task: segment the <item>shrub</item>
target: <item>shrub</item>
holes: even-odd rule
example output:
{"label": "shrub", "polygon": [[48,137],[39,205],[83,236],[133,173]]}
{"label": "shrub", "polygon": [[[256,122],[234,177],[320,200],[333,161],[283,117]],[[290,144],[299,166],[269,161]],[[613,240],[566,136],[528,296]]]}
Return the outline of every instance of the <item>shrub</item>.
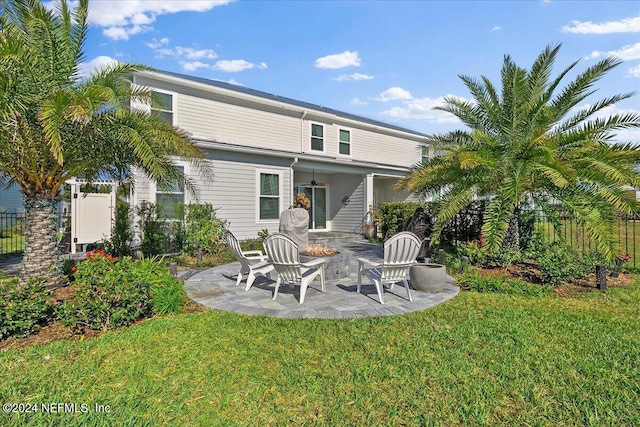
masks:
{"label": "shrub", "polygon": [[49,323],[52,317],[54,303],[50,301],[51,291],[44,287],[45,279],[35,279],[30,281],[24,286],[20,287],[17,280],[3,280],[0,281],[0,314],[0,339],[11,336],[25,336],[34,332],[41,326]]}
{"label": "shrub", "polygon": [[137,261],[129,257],[115,258],[101,251],[90,252],[87,261],[78,265],[75,273],[77,288],[75,301],[62,304],[56,308],[56,312],[63,324],[80,329],[106,330],[128,325],[152,313],[161,314],[181,311],[186,301],[186,297],[180,283],[172,277],[164,263],[156,259],[148,259]]}
{"label": "shrub", "polygon": [[162,206],[143,201],[137,209],[137,214],[139,218],[138,224],[142,234],[141,250],[145,256],[150,256],[165,253],[166,234],[164,228],[164,222],[162,219]]}
{"label": "shrub", "polygon": [[210,203],[204,204],[191,204],[186,207],[185,224],[185,235],[186,239],[184,249],[187,253],[193,253],[201,247],[205,253],[216,253],[218,244],[223,243],[228,224],[227,221],[216,216],[216,210]]}
{"label": "shrub", "polygon": [[383,203],[378,207],[381,216],[382,224],[382,235],[386,237],[395,234],[400,231],[405,223],[413,214],[420,204],[416,202],[389,202],[387,203]]}
{"label": "shrub", "polygon": [[513,295],[530,296],[541,296],[550,293],[551,289],[547,286],[543,286],[524,282],[520,280],[497,276],[482,276],[475,272],[466,273],[458,277],[458,284],[465,289],[481,293],[497,293]]}
{"label": "shrub", "polygon": [[182,283],[168,274],[163,274],[151,284],[151,301],[153,313],[162,315],[182,312],[187,301],[187,297],[184,291]]}
{"label": "shrub", "polygon": [[120,257],[131,255],[131,246],[130,212],[129,203],[119,199],[116,202],[116,208],[115,219],[112,231],[112,236],[110,241],[106,243],[106,248],[108,252],[115,256]]}
{"label": "shrub", "polygon": [[107,256],[101,250],[94,253],[89,253],[88,259],[76,267],[75,277],[77,286],[75,301],[64,303],[57,307],[56,312],[63,324],[81,329],[105,330],[128,325],[147,314],[150,310],[148,287],[143,285],[144,279],[134,268],[134,261],[127,256],[121,260]]}

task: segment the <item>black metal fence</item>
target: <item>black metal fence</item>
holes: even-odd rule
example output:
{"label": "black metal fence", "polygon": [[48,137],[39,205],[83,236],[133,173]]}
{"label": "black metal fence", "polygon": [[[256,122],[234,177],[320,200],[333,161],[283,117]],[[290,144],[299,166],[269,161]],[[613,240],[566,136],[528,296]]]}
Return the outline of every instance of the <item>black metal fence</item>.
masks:
{"label": "black metal fence", "polygon": [[[24,250],[25,238],[25,224],[26,218],[24,213],[0,213],[0,259],[9,258],[22,255]],[[70,217],[65,215],[61,215],[57,217],[58,224],[57,225],[58,232],[57,236],[58,246],[62,253],[66,253],[70,252]]]}
{"label": "black metal fence", "polygon": [[[536,228],[548,242],[563,241],[575,250],[584,253],[595,251],[597,246],[595,242],[581,225],[568,215],[559,214],[556,219],[552,220],[546,217],[542,211],[534,210],[526,212],[534,216]],[[616,245],[617,255],[628,259],[628,267],[634,270],[640,269],[640,214],[636,213],[632,215],[623,215],[616,218],[612,237]]]}

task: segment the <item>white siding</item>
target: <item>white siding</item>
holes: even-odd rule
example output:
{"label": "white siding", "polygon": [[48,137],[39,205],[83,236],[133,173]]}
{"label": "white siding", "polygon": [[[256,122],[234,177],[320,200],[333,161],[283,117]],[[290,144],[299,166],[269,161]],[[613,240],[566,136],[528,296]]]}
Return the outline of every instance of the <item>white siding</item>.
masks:
{"label": "white siding", "polygon": [[[256,176],[256,170],[265,169],[282,172],[282,181],[283,187],[280,192],[282,196],[282,209],[287,209],[291,203],[291,194],[289,168],[286,161],[275,159],[264,158],[258,163],[249,156],[218,152],[210,154],[214,175],[210,180],[200,176],[192,168],[190,176],[195,182],[198,190],[198,198],[190,201],[194,203],[211,203],[217,210],[217,217],[228,220],[230,230],[240,239],[256,238],[259,231],[266,228],[272,233],[277,232],[279,228],[279,221],[259,221],[256,212],[257,189]],[[136,193],[137,204],[144,200],[152,201],[154,197],[149,191],[148,178],[139,178],[137,184],[137,190],[148,189]]]}
{"label": "white siding", "polygon": [[[364,183],[363,176],[359,175],[336,175],[332,181],[332,186],[331,205],[333,208],[331,213],[332,219],[332,231],[351,232],[362,232],[360,225],[364,218],[364,212],[366,212],[364,193]],[[349,200],[346,205],[341,201],[347,196]]]}
{"label": "white siding", "polygon": [[[194,138],[267,149],[287,151],[294,153],[308,153],[404,167],[412,166],[421,160],[421,148],[424,138],[417,135],[402,133],[382,127],[352,120],[333,115],[329,117],[312,110],[306,111],[299,107],[284,104],[280,107],[265,105],[257,96],[255,102],[220,93],[219,89],[212,86],[202,90],[196,90],[191,87],[165,83],[138,76],[137,83],[162,90],[175,93],[176,103],[175,121],[177,126],[191,133]],[[324,128],[324,152],[311,150],[311,123],[323,124]],[[341,128],[351,131],[351,156],[338,155],[338,132]]]}
{"label": "white siding", "polygon": [[24,212],[24,203],[22,195],[19,187],[15,185],[10,188],[9,189],[5,188],[5,181],[0,177],[0,213],[4,212],[11,213],[20,213]]}

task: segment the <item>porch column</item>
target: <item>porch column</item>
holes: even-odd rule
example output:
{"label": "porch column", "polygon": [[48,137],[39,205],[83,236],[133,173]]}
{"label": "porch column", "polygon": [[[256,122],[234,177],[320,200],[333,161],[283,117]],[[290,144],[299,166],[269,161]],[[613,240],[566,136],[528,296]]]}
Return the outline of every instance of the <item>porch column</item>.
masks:
{"label": "porch column", "polygon": [[363,215],[366,215],[368,211],[370,206],[373,205],[374,199],[374,189],[373,184],[374,178],[374,174],[367,174],[365,178],[365,196],[364,211]]}

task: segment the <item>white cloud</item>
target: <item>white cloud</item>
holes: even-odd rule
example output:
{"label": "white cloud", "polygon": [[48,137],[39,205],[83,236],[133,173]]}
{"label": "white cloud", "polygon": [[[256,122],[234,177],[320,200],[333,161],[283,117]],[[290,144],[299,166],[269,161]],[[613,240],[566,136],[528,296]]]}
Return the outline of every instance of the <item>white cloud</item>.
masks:
{"label": "white cloud", "polygon": [[367,105],[369,104],[365,101],[361,101],[359,98],[355,97],[354,97],[351,102],[352,105]]}
{"label": "white cloud", "polygon": [[383,102],[386,102],[394,100],[409,100],[413,98],[410,92],[402,88],[398,87],[392,87],[384,91],[380,94],[378,98],[372,98],[375,100]]}
{"label": "white cloud", "polygon": [[633,67],[628,70],[628,75],[632,77],[640,77],[640,65]]}
{"label": "white cloud", "polygon": [[200,68],[211,68],[210,64],[203,63],[199,61],[195,61],[191,62],[181,62],[182,68],[186,71],[190,71],[192,72],[197,70]]}
{"label": "white cloud", "polygon": [[118,63],[118,61],[110,57],[106,56],[99,56],[87,62],[80,63],[79,72],[80,77],[87,77],[94,71],[102,67]]}
{"label": "white cloud", "polygon": [[350,66],[360,66],[361,60],[360,60],[358,52],[345,51],[345,52],[339,54],[335,54],[329,55],[316,59],[315,63],[315,67],[323,69],[337,69],[344,68]]}
{"label": "white cloud", "polygon": [[[115,0],[90,1],[88,20],[90,24],[106,28],[102,31],[105,36],[114,40],[127,40],[129,36],[143,32],[147,32],[153,29],[150,25],[154,23],[157,16],[182,12],[206,12],[217,6],[228,4],[235,0],[131,0],[127,1]],[[71,2],[71,6],[76,6],[78,2]],[[51,1],[46,5],[51,8]]]}
{"label": "white cloud", "polygon": [[570,25],[563,26],[561,30],[565,32],[583,34],[599,34],[622,33],[627,33],[640,32],[640,16],[637,17],[627,18],[616,21],[611,21],[603,23],[594,23],[590,21],[583,22],[579,21],[572,21]]}
{"label": "white cloud", "polygon": [[618,50],[605,52],[601,51],[594,51],[586,58],[589,59],[597,58],[604,55],[611,56],[615,56],[625,61],[630,60],[640,59],[640,42],[633,45],[628,45],[624,46]]}
{"label": "white cloud", "polygon": [[341,82],[344,81],[370,80],[374,78],[375,77],[370,75],[358,73],[354,73],[350,75],[341,75],[337,77],[333,79]]}
{"label": "white cloud", "polygon": [[501,26],[494,26],[491,30],[491,31],[495,31],[493,32],[501,30]]}
{"label": "white cloud", "polygon": [[259,64],[255,64],[244,60],[219,60],[211,67],[212,69],[225,72],[238,72],[243,71],[249,69],[267,69],[267,64],[263,62]]}
{"label": "white cloud", "polygon": [[234,85],[242,86],[244,87],[245,85],[239,82],[232,78],[233,79],[229,79],[227,82]]}
{"label": "white cloud", "polygon": [[[459,119],[454,115],[440,110],[434,110],[434,107],[444,105],[444,97],[435,98],[426,98],[413,99],[404,102],[405,107],[394,107],[381,113],[381,114],[396,118],[407,119],[413,119],[426,120],[430,122],[439,124],[450,123],[460,123]],[[464,98],[457,97],[463,101]],[[447,97],[452,97],[452,95],[447,95]]]}
{"label": "white cloud", "polygon": [[[601,118],[601,119],[609,117],[613,115],[636,114],[640,114],[640,109],[622,108],[616,105],[615,105],[604,108],[597,113],[590,117],[590,120]],[[613,141],[622,142],[632,142],[640,145],[640,129],[617,129],[612,132],[616,135]],[[583,104],[583,105],[572,108],[573,113],[587,108],[591,106],[591,104]]]}
{"label": "white cloud", "polygon": [[160,48],[164,46],[168,46],[169,42],[169,38],[164,37],[157,41],[154,37],[151,42],[145,43],[148,47],[155,50]]}

